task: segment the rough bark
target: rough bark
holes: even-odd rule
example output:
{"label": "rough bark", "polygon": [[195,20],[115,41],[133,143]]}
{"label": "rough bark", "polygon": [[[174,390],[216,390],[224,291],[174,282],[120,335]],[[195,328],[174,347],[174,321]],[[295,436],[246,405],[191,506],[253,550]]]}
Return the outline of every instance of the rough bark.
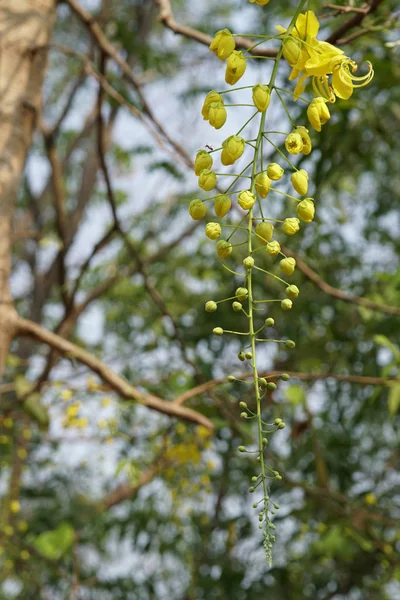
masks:
{"label": "rough bark", "polygon": [[47,46],[54,22],[56,0],[20,0],[13,2],[9,0],[0,0],[0,379],[3,377],[6,357],[15,332],[15,316],[9,285],[11,266],[11,232],[16,196],[24,166],[27,152],[31,144],[33,131],[40,111],[42,86],[47,62]]}

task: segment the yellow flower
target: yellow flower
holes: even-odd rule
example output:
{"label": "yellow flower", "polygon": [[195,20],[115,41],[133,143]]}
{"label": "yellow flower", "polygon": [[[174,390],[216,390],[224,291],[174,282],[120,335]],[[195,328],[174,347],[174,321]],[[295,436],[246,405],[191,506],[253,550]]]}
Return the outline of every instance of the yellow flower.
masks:
{"label": "yellow flower", "polygon": [[70,400],[72,398],[73,394],[72,390],[64,390],[61,394],[61,398],[66,401]]}
{"label": "yellow flower", "polygon": [[235,49],[235,41],[231,33],[228,29],[224,29],[217,32],[209,47],[212,52],[221,60],[226,60]]}
{"label": "yellow flower", "polygon": [[311,139],[308,132],[308,129],[303,126],[300,126],[296,128],[296,132],[300,134],[302,138],[303,143],[303,147],[301,151],[302,155],[308,155],[311,153],[312,147]]}
{"label": "yellow flower", "polygon": [[207,301],[205,305],[205,311],[208,312],[214,312],[218,309],[217,304],[215,301]]}
{"label": "yellow flower", "polygon": [[207,237],[213,240],[217,239],[221,234],[221,227],[219,223],[211,222],[206,225],[205,233],[206,232]]}
{"label": "yellow flower", "polygon": [[222,102],[214,102],[209,105],[208,115],[208,119],[211,126],[218,130],[225,124],[227,117],[227,113]]}
{"label": "yellow flower", "polygon": [[261,112],[265,112],[270,104],[270,90],[268,86],[258,84],[253,87],[252,92],[252,96],[253,102],[256,108]]}
{"label": "yellow flower", "polygon": [[214,203],[214,210],[217,217],[223,218],[228,213],[231,208],[231,200],[229,196],[225,194],[220,194],[215,198]]}
{"label": "yellow flower", "polygon": [[311,198],[306,198],[300,202],[297,206],[297,214],[300,219],[307,223],[311,223],[315,215],[315,209],[314,204]]}
{"label": "yellow flower", "polygon": [[272,239],[273,234],[274,230],[274,226],[271,224],[267,222],[260,222],[256,227],[255,231],[257,237],[261,243],[266,244]]}
{"label": "yellow flower", "polygon": [[197,152],[195,161],[194,166],[194,170],[196,175],[199,176],[201,170],[206,169],[211,169],[213,162],[213,160],[211,156],[208,152],[204,150],[201,150]]}
{"label": "yellow flower", "polygon": [[205,216],[207,212],[207,208],[204,202],[203,203],[200,199],[196,199],[192,201],[191,202],[189,206],[189,213],[193,220],[201,220]]}
{"label": "yellow flower", "polygon": [[267,170],[267,174],[270,179],[276,181],[280,180],[284,172],[284,170],[279,164],[275,163],[272,163],[268,165]]}
{"label": "yellow flower", "polygon": [[340,98],[347,99],[352,95],[354,88],[362,87],[368,84],[372,80],[374,73],[372,65],[369,61],[368,64],[368,73],[361,77],[357,77],[351,74],[357,70],[357,64],[352,60],[350,58],[341,56],[332,60],[333,73],[332,76],[332,85],[334,93]]}
{"label": "yellow flower", "polygon": [[295,259],[291,257],[289,257],[280,261],[280,267],[284,274],[288,275],[292,275],[295,269],[296,263]]}
{"label": "yellow flower", "polygon": [[292,174],[291,179],[292,185],[296,192],[302,196],[306,194],[308,189],[308,176],[307,172],[303,169],[302,169]]}
{"label": "yellow flower", "polygon": [[14,500],[10,502],[10,511],[14,514],[16,514],[20,512],[21,508],[20,504],[18,500]]}
{"label": "yellow flower", "polygon": [[256,197],[255,196],[252,192],[248,190],[241,191],[238,197],[238,202],[241,207],[245,210],[249,210],[252,208],[256,201]]}
{"label": "yellow flower", "polygon": [[284,233],[288,235],[292,235],[296,234],[299,230],[300,226],[299,227],[300,222],[298,218],[287,218],[284,220],[283,229]]}
{"label": "yellow flower", "polygon": [[226,83],[233,85],[242,77],[246,69],[246,61],[242,52],[240,51],[233,51],[229,57],[227,61],[227,65],[226,69],[225,78]]}
{"label": "yellow flower", "polygon": [[307,114],[308,118],[312,126],[316,131],[320,132],[323,125],[328,121],[330,117],[330,113],[325,101],[323,97],[318,97],[313,99],[309,106],[308,105]]}
{"label": "yellow flower", "polygon": [[223,97],[214,90],[211,90],[207,95],[204,101],[202,109],[202,115],[205,121],[209,119],[209,113],[210,105],[213,103],[219,103],[223,105],[224,104]]}
{"label": "yellow flower", "polygon": [[374,493],[367,493],[364,498],[364,500],[367,504],[372,506],[376,504],[377,503],[377,499]]}
{"label": "yellow flower", "polygon": [[105,398],[101,401],[101,406],[104,407],[109,406],[111,403],[111,399],[107,397]]}
{"label": "yellow flower", "polygon": [[285,146],[288,153],[295,155],[300,153],[303,147],[303,141],[301,136],[299,132],[294,131],[287,136],[285,142]]}
{"label": "yellow flower", "polygon": [[256,3],[257,5],[264,6],[268,4],[270,0],[248,0],[252,3]]}
{"label": "yellow flower", "polygon": [[224,166],[231,165],[242,156],[245,148],[245,142],[243,138],[236,135],[232,135],[225,140],[222,144],[222,148],[221,161]]}
{"label": "yellow flower", "polygon": [[219,240],[216,247],[217,253],[219,257],[223,259],[228,257],[232,252],[232,245],[231,243],[224,240]]}
{"label": "yellow flower", "polygon": [[267,252],[270,256],[274,256],[278,255],[281,251],[281,247],[278,241],[273,241],[268,243],[266,248]]}
{"label": "yellow flower", "polygon": [[301,46],[300,42],[295,39],[289,37],[287,40],[283,42],[283,56],[292,67],[297,63],[300,57],[301,51]]}
{"label": "yellow flower", "polygon": [[198,180],[198,184],[200,188],[206,191],[209,191],[213,189],[216,185],[217,180],[216,175],[214,171],[207,169],[203,169],[200,173]]}
{"label": "yellow flower", "polygon": [[271,185],[271,180],[266,171],[265,171],[258,173],[255,179],[255,186],[256,190],[260,197],[264,198],[268,195]]}

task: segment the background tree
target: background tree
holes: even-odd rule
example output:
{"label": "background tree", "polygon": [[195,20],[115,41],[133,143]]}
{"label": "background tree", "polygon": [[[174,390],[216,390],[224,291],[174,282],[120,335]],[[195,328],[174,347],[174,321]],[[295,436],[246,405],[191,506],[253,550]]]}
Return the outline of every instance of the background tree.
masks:
{"label": "background tree", "polygon": [[[243,388],[225,385],[227,373],[238,372],[236,342],[211,338],[214,318],[203,311],[204,303],[218,291],[231,291],[231,276],[219,268],[197,225],[187,216],[187,205],[197,192],[191,164],[202,139],[212,146],[220,138],[201,121],[200,110],[205,92],[220,84],[220,72],[206,46],[217,28],[259,32],[290,19],[297,2],[271,2],[266,13],[240,0],[206,3],[127,0],[95,2],[23,0],[0,3],[1,50],[0,219],[0,372],[5,373],[1,385],[0,444],[1,475],[0,598],[192,599],[327,598],[395,599],[399,596],[398,531],[399,347],[398,197],[399,70],[396,2],[389,0],[335,5],[309,2],[324,23],[323,37],[374,63],[375,77],[369,87],[341,105],[320,137],[308,167],[321,210],[317,222],[291,245],[299,268],[296,278],[302,293],[286,324],[287,337],[299,340],[298,352],[263,355],[264,373],[286,370],[293,378],[266,397],[273,416],[285,416],[287,427],[271,445],[271,458],[284,476],[275,487],[277,540],[273,569],[267,567],[247,490],[253,465],[237,453],[237,446],[253,438],[252,428],[239,419]],[[264,63],[254,59],[248,79],[263,78]],[[221,313],[222,327],[233,329],[235,314]],[[294,104],[290,109],[294,115],[303,108]]]}

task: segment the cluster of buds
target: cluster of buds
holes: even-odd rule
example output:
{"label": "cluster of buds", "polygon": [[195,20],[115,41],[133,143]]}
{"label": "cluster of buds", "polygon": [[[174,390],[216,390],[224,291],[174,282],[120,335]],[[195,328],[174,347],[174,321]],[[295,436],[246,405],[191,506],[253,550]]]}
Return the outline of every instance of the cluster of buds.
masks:
{"label": "cluster of buds", "polygon": [[[290,375],[259,376],[256,353],[260,343],[272,343],[290,351],[297,345],[294,340],[269,335],[269,331],[276,332],[275,319],[267,315],[276,307],[284,312],[291,311],[300,292],[298,286],[285,279],[294,275],[296,267],[296,259],[284,250],[282,239],[298,234],[304,224],[310,224],[315,216],[314,198],[308,197],[309,177],[307,171],[293,163],[312,153],[312,140],[305,124],[295,125],[291,117],[288,131],[269,131],[266,125],[266,115],[272,99],[276,96],[289,117],[289,111],[279,91],[289,92],[296,100],[303,92],[304,74],[300,68],[305,55],[315,60],[314,52],[307,47],[318,46],[318,52],[323,54],[325,48],[322,42],[315,41],[315,15],[311,11],[300,13],[306,0],[302,0],[288,28],[279,28],[281,42],[268,83],[264,82],[238,88],[241,93],[251,95],[251,103],[241,103],[237,106],[253,106],[256,110],[236,134],[228,136],[216,150],[198,150],[193,167],[200,187],[204,191],[216,190],[216,194],[204,199],[198,198],[191,201],[188,211],[194,220],[206,219],[208,214],[208,203],[213,201],[215,214],[205,227],[206,237],[216,241],[216,253],[221,260],[229,260],[232,266],[225,267],[242,281],[233,294],[223,299],[206,301],[205,308],[206,312],[216,312],[220,304],[232,300],[231,308],[241,318],[243,325],[240,331],[231,331],[219,326],[214,327],[213,334],[220,337],[226,334],[237,335],[241,341],[246,340],[238,355],[239,359],[249,370],[239,377],[231,375],[227,378],[230,383],[248,383],[248,375],[253,380],[255,401],[251,408],[246,402],[240,401],[241,418],[248,420],[254,419],[257,424],[257,455],[259,472],[252,478],[251,493],[262,490],[262,497],[254,506],[263,505],[259,514],[260,528],[264,530],[264,545],[267,557],[270,562],[274,526],[270,518],[277,507],[270,499],[269,480],[281,481],[281,475],[266,464],[265,451],[269,436],[285,427],[284,422],[278,417],[271,424],[264,420],[263,397],[277,391],[279,381],[288,381]],[[210,46],[211,51],[222,61],[226,62],[225,82],[230,85],[236,84],[246,71],[246,54],[236,49],[235,35],[225,29],[217,32]],[[218,130],[226,124],[228,106],[224,102],[224,94],[233,90],[212,91],[206,95],[202,109],[203,118]],[[313,129],[319,132],[330,116],[327,104],[329,98],[318,96],[309,103],[307,115]],[[278,66],[282,55],[294,69],[290,78],[302,74],[300,81],[293,92],[276,87],[275,82]],[[253,290],[256,275],[269,277],[283,287],[280,297],[256,298]],[[277,206],[279,196],[287,197],[295,208],[292,214],[279,219],[269,212],[272,206]],[[250,162],[236,174],[213,171],[215,155],[218,151],[221,168],[230,166],[244,158],[250,158]],[[264,165],[264,148],[268,146],[279,161]],[[259,120],[257,137],[244,135],[252,122]],[[289,181],[294,191],[291,195],[276,187]],[[226,188],[223,183],[225,175],[235,178]],[[235,189],[244,178],[250,184],[243,189]],[[246,256],[240,255],[240,248],[245,243],[247,248]],[[249,0],[263,6],[270,0]],[[244,242],[234,243],[238,237],[243,235],[247,238]],[[240,446],[239,452],[247,452],[246,447]],[[265,36],[264,42],[276,37]],[[328,47],[329,61],[332,53]]]}

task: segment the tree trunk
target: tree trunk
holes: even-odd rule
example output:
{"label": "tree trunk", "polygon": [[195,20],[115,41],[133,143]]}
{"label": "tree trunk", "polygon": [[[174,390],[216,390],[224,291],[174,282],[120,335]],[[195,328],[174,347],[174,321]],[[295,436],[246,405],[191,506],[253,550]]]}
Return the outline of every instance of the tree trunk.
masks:
{"label": "tree trunk", "polygon": [[9,281],[11,266],[11,232],[16,196],[24,166],[27,152],[31,144],[33,131],[40,112],[42,86],[46,68],[49,38],[54,24],[56,0],[0,0],[0,381],[4,375],[6,357],[15,332],[14,327],[15,313],[10,292]]}

